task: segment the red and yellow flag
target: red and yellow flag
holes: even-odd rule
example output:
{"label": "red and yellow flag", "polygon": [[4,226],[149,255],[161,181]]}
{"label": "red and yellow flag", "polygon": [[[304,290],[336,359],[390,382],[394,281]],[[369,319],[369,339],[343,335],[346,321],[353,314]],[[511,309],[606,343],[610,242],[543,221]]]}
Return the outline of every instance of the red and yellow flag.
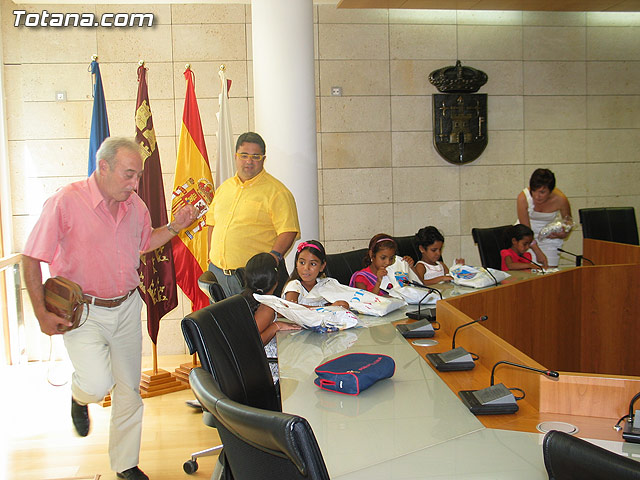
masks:
{"label": "red and yellow flag", "polygon": [[179,142],[172,200],[172,213],[186,203],[195,205],[198,210],[198,217],[196,221],[172,240],[177,283],[191,301],[193,312],[209,304],[208,298],[198,287],[198,278],[208,268],[207,232],[205,228],[205,215],[213,198],[214,189],[195,92],[193,73],[188,66],[184,73],[187,84],[182,124]]}
{"label": "red and yellow flag", "polygon": [[[167,224],[167,213],[161,167],[149,101],[145,66],[141,65],[138,69],[138,89],[135,118],[136,141],[141,147],[141,152],[143,160],[143,173],[139,183],[138,194],[146,204],[150,213],[153,229]],[[140,281],[139,289],[142,297],[147,306],[147,320],[148,332],[153,343],[157,344],[160,319],[167,313],[175,308],[178,302],[174,264],[171,243],[167,243],[155,250],[142,255],[139,269]]]}

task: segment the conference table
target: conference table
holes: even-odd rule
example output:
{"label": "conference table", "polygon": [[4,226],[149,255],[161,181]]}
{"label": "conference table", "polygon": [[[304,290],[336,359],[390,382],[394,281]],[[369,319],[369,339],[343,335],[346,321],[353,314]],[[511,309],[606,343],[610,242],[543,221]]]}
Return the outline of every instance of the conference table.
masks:
{"label": "conference table", "polygon": [[[360,316],[358,327],[330,334],[302,331],[278,334],[278,353],[283,411],[305,417],[313,428],[332,480],[432,478],[445,479],[546,479],[541,444],[543,436],[535,427],[541,422],[562,421],[579,427],[577,435],[605,448],[640,460],[640,445],[624,442],[612,427],[634,394],[640,390],[640,378],[628,373],[593,373],[590,357],[597,356],[599,368],[635,368],[635,363],[600,361],[606,356],[581,355],[579,347],[593,345],[592,341],[579,335],[578,346],[558,347],[590,318],[602,313],[595,301],[578,294],[579,287],[587,289],[601,286],[601,275],[636,275],[639,264],[572,268],[544,276],[518,272],[498,286],[479,290],[450,285],[443,287],[444,300],[437,302],[437,319],[441,326],[433,338],[439,342],[433,347],[414,346],[397,331],[395,323],[407,321],[406,310],[415,310],[415,304],[382,317]],[[396,364],[395,375],[354,396],[320,390],[314,383],[314,368],[327,360],[351,352],[379,353],[391,356]],[[488,388],[491,368],[500,359],[535,367],[562,370],[557,381],[522,369],[500,367],[496,371],[496,383],[523,388],[527,394],[516,414],[474,416],[457,397],[458,390]],[[487,313],[489,321],[460,329],[455,343],[481,355],[476,367],[469,372],[438,372],[425,360],[425,354],[450,350],[453,330],[476,317]],[[531,311],[531,301],[525,298],[528,291],[535,299],[541,288],[562,300],[547,300],[543,312],[522,311],[514,306],[521,304]],[[566,319],[577,311],[571,302],[580,302],[580,318],[572,323]],[[554,329],[536,336],[545,341],[536,340],[535,328]],[[564,321],[564,327],[550,326],[555,317]],[[514,323],[514,311],[526,320]],[[544,316],[536,325],[531,325],[536,315]],[[626,291],[622,293],[627,302],[633,302]],[[561,362],[558,368],[548,362]],[[573,300],[563,297],[568,291]]]}

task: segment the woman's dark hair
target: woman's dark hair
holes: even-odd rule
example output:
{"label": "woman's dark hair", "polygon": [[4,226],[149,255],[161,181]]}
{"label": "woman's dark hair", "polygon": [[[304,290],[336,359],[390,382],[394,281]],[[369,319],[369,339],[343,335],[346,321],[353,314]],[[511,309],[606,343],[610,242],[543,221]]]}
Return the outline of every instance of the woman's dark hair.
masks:
{"label": "woman's dark hair", "polygon": [[278,278],[277,262],[273,256],[269,253],[259,253],[252,257],[247,263],[244,270],[245,280],[245,287],[254,293],[265,294],[277,284]]}
{"label": "woman's dark hair", "polygon": [[530,178],[529,185],[531,191],[537,190],[542,187],[547,187],[551,193],[555,189],[556,181],[554,173],[548,169],[540,168],[535,170],[532,174]]}
{"label": "woman's dark hair", "polygon": [[436,227],[432,226],[427,226],[420,229],[415,235],[416,246],[421,246],[426,249],[429,246],[433,244],[437,241],[444,242],[444,238],[440,231]]}
{"label": "woman's dark hair", "polygon": [[508,241],[508,247],[511,247],[512,243],[512,239],[519,241],[525,237],[529,236],[533,238],[534,234],[531,228],[525,225],[521,224],[517,224],[510,227],[505,231],[506,239],[504,239]]}
{"label": "woman's dark hair", "polygon": [[376,255],[379,250],[386,249],[392,249],[397,253],[398,247],[396,242],[390,235],[383,233],[379,233],[373,237],[370,241],[368,251],[366,256],[364,257],[363,262],[365,267],[369,266],[372,262],[371,257]]}
{"label": "woman's dark hair", "polygon": [[[326,254],[325,250],[323,246],[319,241],[313,240],[308,240],[298,244],[294,262],[294,267],[288,281],[296,280],[300,280],[300,277],[297,271],[297,264],[299,256],[302,251],[308,251],[318,258],[321,263],[325,263],[326,259]],[[318,276],[321,277],[325,276],[325,271],[324,270],[320,271]]]}

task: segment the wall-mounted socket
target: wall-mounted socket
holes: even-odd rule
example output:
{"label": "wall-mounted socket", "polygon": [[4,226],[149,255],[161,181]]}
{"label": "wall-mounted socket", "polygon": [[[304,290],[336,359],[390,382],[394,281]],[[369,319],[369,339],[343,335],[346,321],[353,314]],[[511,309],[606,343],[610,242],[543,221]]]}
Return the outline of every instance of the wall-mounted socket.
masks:
{"label": "wall-mounted socket", "polygon": [[331,96],[342,96],[342,87],[338,86],[335,86],[331,87]]}
{"label": "wall-mounted socket", "polygon": [[66,91],[56,91],[55,96],[55,100],[58,102],[66,102],[67,100],[67,95]]}

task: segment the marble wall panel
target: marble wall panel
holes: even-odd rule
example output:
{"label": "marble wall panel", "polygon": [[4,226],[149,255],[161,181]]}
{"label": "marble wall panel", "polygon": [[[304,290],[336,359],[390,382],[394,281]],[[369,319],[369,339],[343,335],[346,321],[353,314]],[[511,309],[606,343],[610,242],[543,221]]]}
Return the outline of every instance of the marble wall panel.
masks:
{"label": "marble wall panel", "polygon": [[400,203],[396,202],[394,205],[394,231],[396,236],[405,236],[415,234],[419,229],[429,225],[433,225],[437,227],[446,238],[449,235],[458,235],[460,223],[460,202],[456,201],[442,202],[430,202],[418,202]]}
{"label": "marble wall panel", "polygon": [[414,202],[437,201],[454,201],[459,199],[459,186],[460,178],[459,167],[453,166],[446,167],[397,167],[393,169],[393,197],[395,202]]}
{"label": "marble wall panel", "polygon": [[320,101],[321,109],[321,132],[359,132],[390,131],[390,107],[389,98],[385,96],[362,96],[360,97],[322,97]]}
{"label": "marble wall panel", "polygon": [[524,96],[524,125],[526,130],[552,130],[583,129],[587,127],[587,99],[583,96]]}
{"label": "marble wall panel", "polygon": [[392,202],[392,168],[370,168],[368,169],[326,169],[322,170],[324,205],[340,205],[369,203],[373,200],[377,202]]}
{"label": "marble wall panel", "polygon": [[530,164],[585,163],[589,150],[587,140],[588,136],[591,135],[591,131],[578,129],[580,130],[527,130],[525,133],[525,163]]}
{"label": "marble wall panel", "polygon": [[[343,59],[360,59],[381,60],[389,58],[388,39],[388,27],[384,25],[364,24],[352,24],[347,28],[341,24],[321,24],[319,26],[319,46],[318,51],[320,60]],[[349,48],[344,47],[349,44]]]}
{"label": "marble wall panel", "polygon": [[564,62],[555,61],[551,62],[524,62],[524,95],[585,95],[587,90],[586,83],[586,66],[585,62]]}
{"label": "marble wall panel", "polygon": [[433,135],[431,131],[421,131],[417,132],[392,132],[392,162],[394,167],[427,166],[443,166],[447,162],[438,154],[433,145]]}
{"label": "marble wall panel", "polygon": [[634,128],[640,128],[640,116],[638,112],[640,108],[640,95],[620,95],[594,96],[592,95],[587,98],[587,124],[589,128],[594,128],[598,129],[607,128],[615,129]]}
{"label": "marble wall panel", "polygon": [[382,60],[324,60],[319,62],[320,95],[325,96],[330,96],[332,86],[342,86],[342,96],[363,95],[388,95],[390,90],[389,83],[389,62]]}
{"label": "marble wall panel", "polygon": [[447,59],[456,58],[456,30],[454,25],[407,25],[393,24],[389,26],[389,39],[390,59],[404,59],[427,60],[434,59]]}
{"label": "marble wall panel", "polygon": [[391,135],[387,132],[355,132],[353,133],[323,133],[321,143],[322,155],[322,167],[327,168],[360,168],[383,167],[391,166]]}
{"label": "marble wall panel", "polygon": [[379,232],[393,233],[393,206],[389,203],[370,203],[369,204],[337,205],[324,206],[324,227],[326,241],[367,239],[363,242],[365,247],[370,239]]}
{"label": "marble wall panel", "polygon": [[523,38],[524,49],[523,52],[523,60],[529,60],[550,61],[557,60],[574,61],[584,60],[586,47],[585,38],[585,27],[569,27],[565,26],[559,27],[546,27],[528,26],[524,27]]}
{"label": "marble wall panel", "polygon": [[517,60],[522,59],[523,39],[522,27],[516,26],[462,25],[464,26],[458,26],[458,58],[467,59],[467,62],[474,60]]}
{"label": "marble wall panel", "polygon": [[522,165],[486,166],[479,166],[468,165],[461,167],[460,176],[460,200],[497,200],[513,198],[514,196],[513,192],[518,190],[523,169]]}

